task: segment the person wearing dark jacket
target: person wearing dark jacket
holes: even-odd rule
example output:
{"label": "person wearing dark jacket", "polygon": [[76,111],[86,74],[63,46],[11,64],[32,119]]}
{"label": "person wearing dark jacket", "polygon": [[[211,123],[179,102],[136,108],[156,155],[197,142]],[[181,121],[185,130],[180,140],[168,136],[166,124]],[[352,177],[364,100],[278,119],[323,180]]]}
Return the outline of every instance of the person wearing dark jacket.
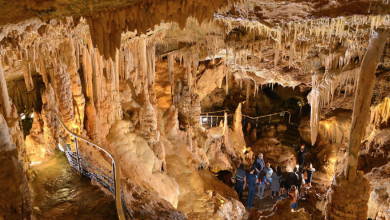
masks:
{"label": "person wearing dark jacket", "polygon": [[[297,151],[298,153],[298,162],[301,168],[302,167],[303,169],[306,154],[308,153],[306,147],[305,149],[305,144],[303,144],[299,147],[301,148],[295,148],[296,153]],[[293,146],[295,147],[295,145]]]}
{"label": "person wearing dark jacket", "polygon": [[253,164],[253,166],[255,169],[255,175],[258,175],[264,168],[263,154],[261,152],[255,160]]}
{"label": "person wearing dark jacket", "polygon": [[[291,172],[291,169],[290,171],[287,175],[285,182],[285,188],[289,191],[292,185],[297,185],[298,177],[296,173],[295,172]],[[295,167],[294,169],[296,169]]]}
{"label": "person wearing dark jacket", "polygon": [[248,176],[248,182],[247,180],[248,186],[248,191],[247,206],[250,208],[254,207],[253,206],[253,202],[256,190],[256,184],[258,181],[255,175],[254,174],[255,168],[252,166],[250,169],[250,174]]}
{"label": "person wearing dark jacket", "polygon": [[240,164],[240,165],[236,172],[236,190],[239,196],[239,199],[242,200],[242,197],[244,185],[246,185],[246,170],[244,168],[244,164]]}

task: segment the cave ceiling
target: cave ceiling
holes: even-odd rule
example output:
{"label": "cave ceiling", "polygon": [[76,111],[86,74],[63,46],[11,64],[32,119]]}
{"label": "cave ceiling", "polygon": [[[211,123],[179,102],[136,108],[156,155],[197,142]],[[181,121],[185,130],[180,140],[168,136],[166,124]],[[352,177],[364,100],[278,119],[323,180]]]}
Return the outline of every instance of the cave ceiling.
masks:
{"label": "cave ceiling", "polygon": [[390,6],[382,1],[254,1],[250,0],[238,1],[213,1],[213,3],[195,0],[178,3],[174,1],[94,1],[87,4],[82,1],[33,1],[3,2],[4,7],[0,11],[1,30],[0,37],[2,48],[2,58],[6,81],[23,78],[23,59],[28,60],[28,69],[32,75],[39,73],[37,61],[40,53],[49,56],[56,56],[52,48],[57,48],[60,44],[72,38],[82,44],[97,47],[105,59],[115,58],[116,49],[129,50],[143,38],[156,44],[155,54],[159,59],[171,52],[176,53],[176,58],[185,59],[187,50],[197,54],[197,60],[202,60],[222,57],[230,71],[239,79],[251,79],[258,86],[276,83],[293,87],[300,86],[304,90],[312,86],[312,76],[319,74],[320,82],[324,75],[329,80],[324,80],[325,85],[342,72],[357,68],[366,50],[368,39],[375,28],[388,27]]}

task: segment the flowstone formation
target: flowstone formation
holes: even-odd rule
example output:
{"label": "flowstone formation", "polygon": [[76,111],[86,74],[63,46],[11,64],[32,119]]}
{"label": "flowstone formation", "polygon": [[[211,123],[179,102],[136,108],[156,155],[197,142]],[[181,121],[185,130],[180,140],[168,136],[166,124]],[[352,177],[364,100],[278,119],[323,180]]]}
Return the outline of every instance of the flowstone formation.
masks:
{"label": "flowstone formation", "polygon": [[[287,139],[292,138],[295,144],[305,143],[309,151],[306,162],[312,162],[316,170],[312,181],[319,186],[304,189],[302,199],[307,198],[305,206],[312,202],[313,207],[291,213],[289,199],[278,202],[272,211],[251,212],[255,219],[309,219],[311,215],[345,219],[388,218],[388,163],[390,103],[390,47],[389,43],[390,7],[387,1],[318,1],[190,0],[107,1],[85,2],[77,0],[70,2],[54,0],[44,1],[4,2],[0,8],[0,87],[1,94],[0,141],[0,184],[4,190],[0,207],[0,218],[27,219],[31,217],[31,199],[34,194],[27,185],[34,178],[33,165],[63,152],[65,144],[89,166],[112,175],[112,160],[99,149],[67,133],[55,117],[60,118],[69,131],[91,140],[118,160],[121,198],[125,214],[141,219],[243,219],[246,205],[231,188],[215,177],[223,173],[231,175],[241,163],[248,169],[258,154],[263,152],[265,161],[282,168],[283,173],[297,164],[296,153]],[[94,178],[91,183],[99,186],[109,197],[114,195]],[[329,189],[328,196],[324,196],[325,189]]]}

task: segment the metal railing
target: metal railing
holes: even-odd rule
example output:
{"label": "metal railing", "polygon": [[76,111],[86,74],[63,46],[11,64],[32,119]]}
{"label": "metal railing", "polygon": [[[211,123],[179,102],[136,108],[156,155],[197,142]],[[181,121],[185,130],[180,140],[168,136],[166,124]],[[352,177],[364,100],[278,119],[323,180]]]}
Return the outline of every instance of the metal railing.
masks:
{"label": "metal railing", "polygon": [[[209,123],[208,121],[210,117],[210,128],[211,127],[213,127],[213,118],[216,118],[216,122],[217,122],[216,126],[218,126],[219,118],[222,118],[224,122],[224,115],[209,115],[211,114],[221,112],[225,112],[229,110],[223,110],[221,111],[209,112],[201,114],[200,118],[201,124],[201,125]],[[254,120],[256,120],[257,125],[259,121],[259,119],[269,117],[269,124],[270,124],[272,120],[272,116],[276,115],[280,115],[283,114],[283,118],[288,113],[289,115],[288,124],[290,124],[291,118],[291,113],[288,111],[284,111],[276,113],[261,116],[255,117],[248,116],[243,114],[242,117],[244,118],[248,118]],[[235,115],[233,114],[229,114],[228,113],[227,118],[229,122],[229,117],[231,117]],[[205,118],[207,118],[207,122],[206,123],[202,120]]]}
{"label": "metal railing", "polygon": [[[121,198],[122,191],[120,183],[120,172],[119,163],[114,155],[110,154],[108,151],[98,144],[92,141],[87,138],[82,137],[77,134],[73,133],[64,123],[58,115],[54,111],[56,121],[58,121],[57,126],[59,138],[59,142],[61,145],[61,136],[59,126],[60,124],[68,134],[74,137],[75,150],[74,154],[70,149],[69,146],[62,146],[65,150],[66,154],[71,165],[81,174],[87,172],[87,174],[91,179],[98,180],[97,182],[112,193],[113,193],[115,199],[118,217],[121,220],[126,220],[125,215],[123,210],[122,201],[122,196]],[[78,144],[78,140],[84,141],[86,143],[96,147],[100,150],[104,152],[111,160],[112,164],[112,172],[113,176],[112,180],[105,172],[95,168],[85,160],[83,160],[80,154]],[[113,186],[113,189],[108,186]],[[130,218],[132,216],[128,215]]]}
{"label": "metal railing", "polygon": [[246,117],[250,119],[258,120],[259,118],[263,118],[270,117],[269,121],[271,122],[273,114],[274,115],[281,115],[283,112],[283,118],[285,114],[288,113],[289,115],[288,125],[289,123],[290,125],[291,117],[291,113],[288,111],[283,111],[281,112],[276,113],[260,116],[256,117],[252,117],[245,115],[242,116],[245,117]]}

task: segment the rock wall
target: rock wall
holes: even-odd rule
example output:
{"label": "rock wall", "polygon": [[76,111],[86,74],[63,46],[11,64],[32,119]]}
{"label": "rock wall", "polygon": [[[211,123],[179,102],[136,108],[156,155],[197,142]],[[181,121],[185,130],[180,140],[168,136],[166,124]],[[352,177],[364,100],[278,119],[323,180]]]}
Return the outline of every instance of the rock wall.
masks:
{"label": "rock wall", "polygon": [[9,128],[2,114],[0,114],[0,177],[2,181],[0,181],[0,188],[5,189],[0,192],[1,201],[0,202],[0,216],[5,219],[27,219],[31,218],[31,196],[24,168],[25,164],[21,163],[27,161],[21,161],[22,157],[19,156],[19,152],[22,152],[22,149],[17,149],[17,147],[12,140],[12,135],[13,131]]}

